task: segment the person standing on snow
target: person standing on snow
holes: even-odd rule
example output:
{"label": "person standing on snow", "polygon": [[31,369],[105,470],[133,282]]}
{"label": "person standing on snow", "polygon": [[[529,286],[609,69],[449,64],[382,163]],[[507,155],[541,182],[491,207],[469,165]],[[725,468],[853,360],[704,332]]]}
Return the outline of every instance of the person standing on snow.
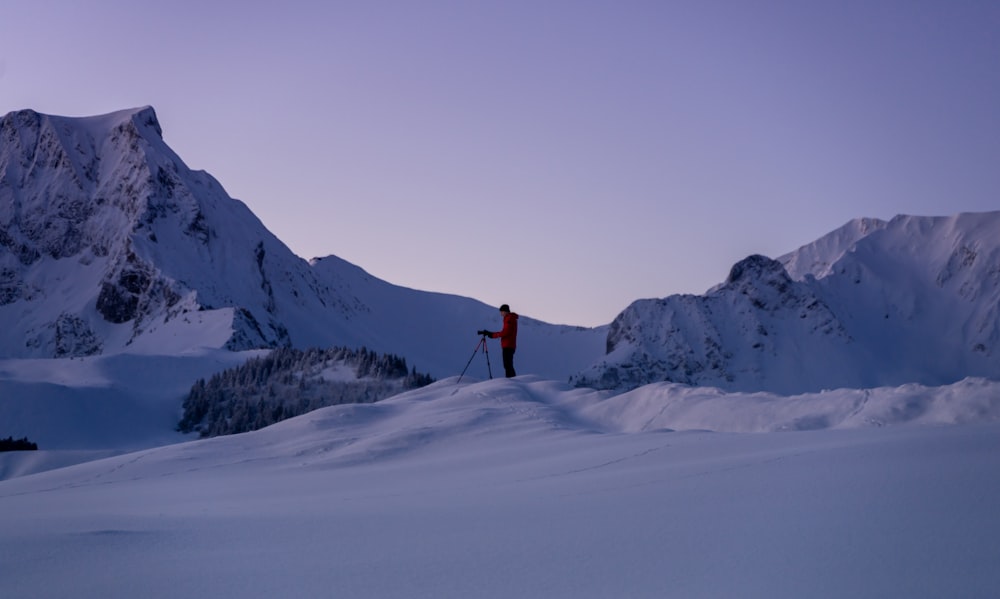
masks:
{"label": "person standing on snow", "polygon": [[479,331],[479,334],[488,336],[492,338],[499,338],[502,351],[505,376],[509,378],[516,376],[513,363],[513,358],[516,348],[516,342],[518,319],[518,314],[511,312],[507,303],[500,306],[499,310],[503,318],[503,327],[501,331],[495,332],[484,330]]}

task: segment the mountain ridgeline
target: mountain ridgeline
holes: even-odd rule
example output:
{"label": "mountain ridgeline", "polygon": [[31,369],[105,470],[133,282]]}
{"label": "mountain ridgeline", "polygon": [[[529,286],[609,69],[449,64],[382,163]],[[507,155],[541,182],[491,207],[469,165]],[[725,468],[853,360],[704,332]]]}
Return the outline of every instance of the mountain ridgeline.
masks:
{"label": "mountain ridgeline", "polygon": [[[243,203],[228,196],[221,184],[205,172],[192,170],[167,146],[154,109],[146,107],[86,118],[57,117],[22,109],[0,118],[0,329],[0,358],[64,358],[129,353],[184,356],[204,349],[351,348],[398,356],[437,379],[458,374],[476,343],[474,331],[499,324],[495,307],[473,299],[404,288],[382,281],[333,255],[305,262],[268,231]],[[722,283],[703,294],[639,300],[626,307],[609,326],[587,328],[547,324],[521,315],[518,342],[518,371],[602,389],[626,390],[657,381],[712,386],[732,391],[767,391],[791,394],[843,387],[949,384],[970,376],[1000,379],[1000,212],[933,217],[899,216],[890,220],[856,219],[818,240],[781,257],[750,256],[734,265]]]}
{"label": "mountain ridgeline", "polygon": [[429,375],[417,373],[415,369],[408,370],[405,359],[392,355],[374,353],[365,348],[358,349],[340,348],[300,350],[289,348],[279,348],[262,357],[252,359],[240,366],[197,381],[183,403],[184,413],[177,430],[187,433],[196,432],[205,437],[252,431],[322,407],[350,403],[372,403],[403,391],[427,385],[434,381]]}
{"label": "mountain ridgeline", "polygon": [[858,219],[808,245],[775,260],[752,255],[734,266],[725,282],[701,296],[683,295],[634,302],[610,325],[605,357],[573,379],[579,385],[622,390],[657,381],[670,381],[732,390],[798,393],[845,387],[862,388],[917,383],[940,386],[972,376],[1000,379],[1000,212],[938,217],[899,216],[891,220]]}
{"label": "mountain ridgeline", "polygon": [[[243,203],[228,196],[222,186],[206,172],[191,170],[166,144],[154,109],[146,107],[93,117],[75,118],[44,115],[25,109],[0,118],[0,329],[0,358],[64,358],[128,352],[174,356],[203,348],[242,350],[262,348],[360,347],[403,356],[413,365],[437,377],[458,373],[477,331],[497,319],[496,307],[469,298],[414,290],[391,285],[334,256],[307,261],[295,255],[265,227]],[[548,324],[523,317],[524,352],[538,375],[564,379],[599,355],[605,330]]]}

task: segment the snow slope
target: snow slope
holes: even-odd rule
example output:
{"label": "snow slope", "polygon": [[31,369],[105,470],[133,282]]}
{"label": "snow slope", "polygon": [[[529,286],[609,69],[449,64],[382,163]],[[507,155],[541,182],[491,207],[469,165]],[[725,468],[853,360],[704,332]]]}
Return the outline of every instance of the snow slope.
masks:
{"label": "snow slope", "polygon": [[[737,395],[661,384],[619,396],[530,377],[511,379],[456,384],[454,378],[379,403],[330,407],[252,433],[172,445],[0,482],[0,595],[40,597],[448,597],[909,597],[989,597],[1000,585],[1000,522],[994,509],[1000,497],[1000,405],[997,383],[971,379],[950,387],[833,392],[786,399],[763,394]],[[666,431],[691,426],[731,430],[824,429],[768,433]]]}
{"label": "snow slope", "polygon": [[[312,268],[318,279],[330,287],[332,297],[355,298],[358,308],[351,318],[352,329],[363,344],[374,350],[403,356],[419,370],[441,378],[460,373],[477,347],[479,338],[475,333],[480,329],[499,330],[503,326],[497,306],[488,306],[478,301],[459,296],[408,289],[380,280],[360,268],[334,256],[311,260]],[[517,363],[519,371],[565,381],[603,351],[608,326],[590,328],[548,324],[521,314],[519,319]],[[494,376],[503,373],[498,340],[489,341],[490,361]],[[484,354],[469,364],[469,373],[486,378],[489,372]]]}
{"label": "snow slope", "polygon": [[260,351],[230,352],[215,350],[175,356],[155,356],[127,354],[70,359],[0,360],[0,436],[26,436],[40,446],[40,451],[0,453],[0,480],[111,455],[186,440],[175,430],[181,415],[181,402],[195,380],[239,364]]}

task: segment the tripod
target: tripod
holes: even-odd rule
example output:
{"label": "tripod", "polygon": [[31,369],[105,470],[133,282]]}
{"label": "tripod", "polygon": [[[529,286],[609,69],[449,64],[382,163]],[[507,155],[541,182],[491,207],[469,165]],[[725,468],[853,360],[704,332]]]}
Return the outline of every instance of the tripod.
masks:
{"label": "tripod", "polygon": [[485,355],[490,379],[492,379],[492,372],[488,352],[488,347],[486,341],[487,335],[483,334],[473,353],[462,372],[457,382],[460,382],[465,373],[475,356],[479,351],[481,346],[483,352]]}

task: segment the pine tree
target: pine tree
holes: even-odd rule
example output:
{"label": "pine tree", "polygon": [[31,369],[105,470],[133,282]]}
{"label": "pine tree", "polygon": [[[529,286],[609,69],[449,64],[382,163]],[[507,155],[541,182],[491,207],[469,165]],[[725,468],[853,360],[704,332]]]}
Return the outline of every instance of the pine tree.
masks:
{"label": "pine tree", "polygon": [[37,444],[29,441],[27,437],[15,440],[12,436],[5,439],[0,439],[0,452],[13,451],[33,451],[38,449]]}
{"label": "pine tree", "polygon": [[[408,369],[405,359],[391,354],[380,355],[365,347],[354,349],[342,347],[301,350],[286,347],[273,350],[267,355],[249,360],[243,365],[195,382],[183,404],[184,414],[177,427],[182,432],[198,432],[204,437],[254,430],[321,407],[346,403],[364,403],[378,401],[407,389],[423,386],[434,381],[430,376]],[[353,381],[331,381],[324,378],[325,369],[350,367],[358,379]]]}

